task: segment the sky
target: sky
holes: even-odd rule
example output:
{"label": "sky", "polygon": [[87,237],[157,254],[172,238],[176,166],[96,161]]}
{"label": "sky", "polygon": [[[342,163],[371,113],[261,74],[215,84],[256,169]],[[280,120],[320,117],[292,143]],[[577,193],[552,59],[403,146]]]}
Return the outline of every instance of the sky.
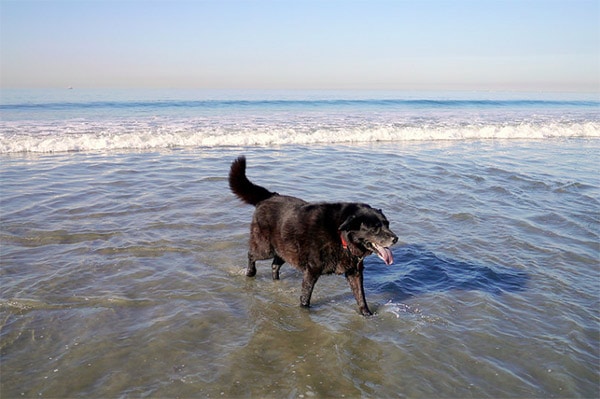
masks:
{"label": "sky", "polygon": [[0,0],[0,88],[182,88],[239,89],[487,90],[600,92],[600,0],[242,0],[82,0],[60,1]]}

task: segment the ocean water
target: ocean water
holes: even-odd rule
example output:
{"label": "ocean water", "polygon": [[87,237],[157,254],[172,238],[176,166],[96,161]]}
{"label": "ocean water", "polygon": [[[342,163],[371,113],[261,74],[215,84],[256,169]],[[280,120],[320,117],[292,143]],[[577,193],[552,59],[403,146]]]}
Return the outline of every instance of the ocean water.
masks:
{"label": "ocean water", "polygon": [[143,150],[189,147],[254,146],[329,144],[387,141],[418,141],[502,139],[595,138],[600,136],[600,98],[596,95],[482,94],[470,93],[325,92],[233,91],[158,91],[52,90],[48,91],[6,90],[2,94],[0,108],[0,153],[43,153],[72,151]]}
{"label": "ocean water", "polygon": [[[3,91],[0,107],[0,397],[5,398],[145,397],[192,398],[432,398],[597,398],[600,394],[600,107],[598,96],[472,93],[101,91],[18,91]],[[299,307],[301,273],[284,264],[279,282],[270,280],[270,262],[259,263],[256,278],[245,277],[248,228],[253,208],[240,202],[228,191],[227,174],[231,161],[243,153],[248,159],[248,176],[255,182],[275,191],[313,201],[361,201],[383,209],[400,241],[393,249],[395,264],[386,267],[375,255],[365,259],[365,291],[373,317],[361,317],[344,277],[326,275],[317,282],[310,310]]]}

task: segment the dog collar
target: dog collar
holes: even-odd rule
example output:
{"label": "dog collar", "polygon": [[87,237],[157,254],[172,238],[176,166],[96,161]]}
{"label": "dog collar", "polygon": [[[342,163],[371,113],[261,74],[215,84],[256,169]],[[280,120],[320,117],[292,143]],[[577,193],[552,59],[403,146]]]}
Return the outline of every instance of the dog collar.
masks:
{"label": "dog collar", "polygon": [[359,257],[356,256],[352,254],[352,252],[348,247],[348,243],[341,232],[340,233],[340,237],[343,249],[348,250],[348,251],[352,257],[356,257],[357,258],[359,263],[363,261],[365,256]]}
{"label": "dog collar", "polygon": [[348,244],[344,237],[343,236],[341,232],[340,233],[340,237],[342,245],[343,248],[346,249],[348,248]]}

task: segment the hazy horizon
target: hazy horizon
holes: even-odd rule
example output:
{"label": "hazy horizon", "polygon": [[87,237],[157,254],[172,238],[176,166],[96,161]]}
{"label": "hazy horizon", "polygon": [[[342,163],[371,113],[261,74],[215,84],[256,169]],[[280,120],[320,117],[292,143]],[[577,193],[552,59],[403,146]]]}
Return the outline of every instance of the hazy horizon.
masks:
{"label": "hazy horizon", "polygon": [[600,2],[587,0],[421,1],[147,1],[1,1],[0,18],[0,88],[157,88],[323,90],[417,90],[600,92]]}

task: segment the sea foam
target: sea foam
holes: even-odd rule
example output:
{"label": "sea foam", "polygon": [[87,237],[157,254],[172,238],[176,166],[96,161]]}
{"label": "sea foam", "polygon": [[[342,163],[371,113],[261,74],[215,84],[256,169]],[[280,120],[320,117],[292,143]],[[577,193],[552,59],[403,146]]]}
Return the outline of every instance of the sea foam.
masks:
{"label": "sea foam", "polygon": [[44,153],[78,151],[105,151],[126,149],[139,150],[193,147],[297,145],[397,141],[483,140],[492,139],[541,139],[564,138],[600,138],[600,122],[566,123],[557,122],[541,123],[447,125],[407,125],[323,126],[262,126],[252,125],[235,127],[223,126],[209,126],[205,123],[185,121],[157,125],[154,121],[116,122],[101,121],[91,122],[62,122],[30,123],[3,122],[0,126],[0,153]]}
{"label": "sea foam", "polygon": [[220,100],[216,94],[179,92],[131,94],[125,97],[110,93],[84,92],[78,93],[15,92],[2,98],[0,106],[0,153],[45,153],[79,151],[146,150],[189,147],[266,146],[375,142],[512,139],[600,138],[600,101],[589,97],[584,100],[531,100],[498,98],[494,99],[445,99],[441,96],[419,99],[388,98],[379,93],[379,98],[362,97],[366,93],[343,94],[329,92],[316,97],[314,93],[271,93],[238,98],[241,94],[220,94]]}

